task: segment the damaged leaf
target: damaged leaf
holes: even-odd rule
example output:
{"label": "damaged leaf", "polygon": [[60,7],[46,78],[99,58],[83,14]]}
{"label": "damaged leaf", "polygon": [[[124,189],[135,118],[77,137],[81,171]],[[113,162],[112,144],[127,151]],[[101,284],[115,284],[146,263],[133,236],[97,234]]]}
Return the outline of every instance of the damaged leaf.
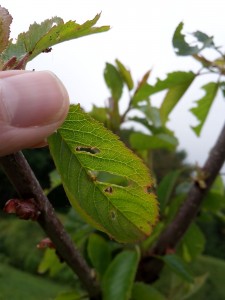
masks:
{"label": "damaged leaf", "polygon": [[[85,220],[98,229],[105,232],[111,237],[120,242],[129,243],[143,239],[149,235],[158,218],[158,206],[155,195],[151,190],[147,188],[153,186],[153,180],[147,168],[137,156],[136,156],[118,140],[118,137],[108,130],[101,124],[82,111],[79,105],[72,105],[68,117],[64,123],[49,139],[50,150],[56,165],[57,169],[61,176],[64,187],[68,197],[71,203],[78,212],[83,216]],[[114,175],[124,177],[127,181],[129,185],[125,186],[109,182],[99,181],[98,177],[98,172],[103,172]],[[93,149],[98,149],[98,151],[93,151]]]}
{"label": "damaged leaf", "polygon": [[12,17],[9,13],[8,10],[3,7],[0,6],[0,53],[7,47],[9,39],[10,31],[10,26],[12,21]]}
{"label": "damaged leaf", "polygon": [[15,67],[22,59],[23,64],[22,64],[21,68],[25,68],[27,62],[31,60],[41,53],[47,53],[51,51],[51,47],[57,44],[73,39],[96,33],[103,32],[109,30],[109,26],[95,27],[94,26],[100,18],[100,13],[91,20],[89,20],[82,24],[79,24],[74,21],[69,21],[65,23],[62,18],[56,17],[44,21],[40,24],[35,23],[30,26],[28,31],[23,33],[19,34],[15,43],[11,39],[7,47],[0,56],[0,58],[3,63],[7,63],[12,57],[16,57]]}

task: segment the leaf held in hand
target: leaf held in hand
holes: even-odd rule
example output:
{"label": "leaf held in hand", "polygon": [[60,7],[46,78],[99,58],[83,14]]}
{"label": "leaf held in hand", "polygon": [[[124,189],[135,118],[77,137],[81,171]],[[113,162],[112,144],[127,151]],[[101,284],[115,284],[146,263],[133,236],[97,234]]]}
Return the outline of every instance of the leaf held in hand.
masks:
{"label": "leaf held in hand", "polygon": [[[153,180],[150,175],[148,170],[139,158],[134,155],[123,143],[118,140],[118,137],[81,110],[79,106],[72,105],[68,117],[62,126],[49,139],[50,150],[63,183],[67,195],[75,209],[92,225],[98,229],[105,232],[111,237],[120,242],[126,243],[135,242],[144,238],[150,234],[158,218],[158,205],[154,194],[150,192],[150,188],[153,184]],[[123,177],[127,180],[128,186],[123,186],[97,180],[96,174],[103,172]],[[98,151],[90,151],[96,149]]]}

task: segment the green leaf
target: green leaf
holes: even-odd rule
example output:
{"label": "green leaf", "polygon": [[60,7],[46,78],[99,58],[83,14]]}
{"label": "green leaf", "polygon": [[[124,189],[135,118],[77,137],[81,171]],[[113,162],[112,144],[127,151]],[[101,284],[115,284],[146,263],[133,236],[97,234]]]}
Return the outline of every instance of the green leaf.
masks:
{"label": "green leaf", "polygon": [[0,53],[7,47],[9,40],[10,30],[10,26],[12,21],[12,17],[9,13],[8,10],[3,7],[0,6]]}
{"label": "green leaf", "polygon": [[211,37],[204,33],[200,31],[197,31],[192,34],[192,35],[198,39],[196,40],[202,44],[201,48],[200,46],[200,51],[201,51],[206,48],[215,47],[213,40],[213,36],[211,36]]}
{"label": "green leaf", "polygon": [[183,95],[190,85],[194,79],[196,75],[192,72],[177,71],[167,74],[167,76],[164,80],[158,79],[154,86],[147,83],[141,86],[139,90],[135,94],[132,100],[132,104],[135,105],[139,102],[147,99],[153,94],[160,92],[164,90],[168,90],[168,94],[164,100],[163,106],[161,109],[161,113],[164,118],[165,119]]}
{"label": "green leaf", "polygon": [[59,294],[55,299],[56,300],[89,300],[89,296],[88,298],[87,294],[80,292],[76,291],[72,291],[70,292],[64,292]]}
{"label": "green leaf", "polygon": [[134,84],[131,74],[132,73],[128,70],[126,68],[117,58],[116,60],[116,64],[120,74],[127,86],[129,90],[132,90],[134,86]]}
{"label": "green leaf", "polygon": [[175,170],[177,171],[172,171],[167,174],[162,180],[159,184],[157,188],[157,192],[158,198],[160,205],[160,211],[163,212],[172,195],[173,192],[176,185],[176,183],[181,173],[181,170]]}
{"label": "green leaf", "polygon": [[177,27],[173,36],[172,42],[173,44],[173,46],[177,55],[181,55],[183,56],[196,54],[201,50],[196,46],[190,46],[185,40],[185,35],[184,35],[181,33],[183,29],[184,24],[182,21]]}
{"label": "green leaf", "polygon": [[49,188],[45,190],[45,194],[47,195],[53,190],[62,184],[60,175],[59,174],[56,169],[52,171],[49,174],[50,182],[50,186]]}
{"label": "green leaf", "polygon": [[[149,95],[149,83],[148,85],[147,81],[151,73],[151,70],[150,70],[146,72],[139,83],[136,89],[133,97],[132,98],[131,105],[135,107],[136,104],[140,101],[148,99]],[[151,90],[151,85],[150,88]]]}
{"label": "green leaf", "polygon": [[159,258],[163,260],[165,264],[179,276],[185,280],[191,283],[195,282],[194,281],[193,277],[189,269],[187,264],[178,256],[174,254],[169,254],[171,255],[167,255],[160,257]]}
{"label": "green leaf", "polygon": [[[172,43],[173,41],[173,46],[177,55],[185,56],[198,54],[201,51],[206,48],[213,47],[215,47],[213,40],[213,37],[210,37],[204,33],[200,31],[197,31],[191,34],[192,36],[196,38],[195,44],[197,44],[193,46],[189,46],[191,45],[185,41],[185,35],[182,34],[183,26],[183,22],[181,22],[176,29],[173,38]],[[193,41],[191,44],[193,45]],[[197,45],[200,44],[199,46]]]}
{"label": "green leaf", "polygon": [[205,122],[209,112],[212,104],[217,94],[219,83],[211,82],[202,87],[202,88],[205,92],[205,95],[200,99],[196,101],[197,104],[198,105],[190,110],[196,117],[199,121],[199,125],[192,127],[193,131],[199,136],[201,132],[203,126]]}
{"label": "green leaf", "polygon": [[217,176],[217,177],[212,186],[210,190],[205,197],[203,203],[202,207],[205,209],[214,213],[216,213],[225,207],[225,200],[224,185],[223,180],[221,176]]}
{"label": "green leaf", "polygon": [[128,300],[130,299],[133,283],[137,269],[139,260],[139,253],[136,251],[126,250],[116,256],[105,273],[102,284],[103,296],[103,300],[113,300],[117,299],[124,300]]}
{"label": "green leaf", "polygon": [[181,243],[181,247],[185,261],[190,262],[192,261],[199,256],[203,252],[205,245],[205,238],[202,232],[198,226],[194,223],[192,223],[191,226],[190,226],[182,239]]}
{"label": "green leaf", "polygon": [[105,239],[101,237],[97,234],[91,234],[89,238],[87,250],[88,251],[88,255],[94,268],[97,270],[98,274],[102,277],[104,274],[111,260],[111,253],[109,244]]}
{"label": "green leaf", "polygon": [[137,150],[156,149],[164,148],[170,150],[174,150],[178,144],[177,140],[174,136],[167,134],[163,133],[157,134],[152,136],[141,133],[132,133],[130,136],[130,143],[132,147],[133,148]]}
{"label": "green leaf", "polygon": [[42,274],[47,272],[48,270],[50,277],[52,277],[61,271],[64,266],[59,260],[58,256],[55,254],[55,250],[51,249],[46,249],[44,256],[41,262],[38,267],[38,273]]}
{"label": "green leaf", "polygon": [[91,117],[100,122],[104,124],[106,124],[108,119],[107,114],[107,109],[104,107],[98,107],[94,105],[93,106],[91,112],[89,112],[89,115],[91,115]]}
{"label": "green leaf", "polygon": [[176,72],[171,74],[171,75],[176,83],[176,85],[175,85],[169,89],[166,95],[160,108],[160,114],[162,123],[164,124],[168,121],[168,117],[171,112],[177,104],[191,84],[195,77],[195,74],[191,72],[185,73],[187,72]]}
{"label": "green leaf", "polygon": [[104,75],[105,81],[107,85],[111,92],[112,98],[117,102],[118,102],[122,95],[123,87],[123,80],[119,72],[112,64],[108,63],[106,63],[106,66],[104,71]]}
{"label": "green leaf", "polygon": [[61,18],[56,17],[44,21],[40,24],[35,23],[30,26],[28,31],[20,34],[14,44],[12,39],[8,46],[5,50],[0,57],[5,63],[14,56],[17,58],[17,62],[26,57],[24,64],[31,60],[38,55],[43,52],[49,52],[51,47],[62,42],[92,34],[102,32],[109,30],[109,26],[95,27],[94,26],[100,18],[100,14],[97,14],[94,19],[87,21],[81,25],[73,21],[69,21],[65,23]]}
{"label": "green leaf", "polygon": [[[143,239],[150,234],[158,218],[158,206],[154,194],[150,191],[153,185],[153,181],[147,168],[140,159],[136,156],[117,139],[119,138],[81,110],[79,106],[72,105],[67,118],[63,125],[49,138],[50,151],[56,164],[57,169],[61,176],[64,187],[68,197],[73,207],[94,227],[109,234],[109,236],[120,242],[133,242]],[[96,176],[99,172],[105,172],[124,177],[128,183],[127,187],[96,180]]]}
{"label": "green leaf", "polygon": [[162,294],[156,289],[150,285],[145,284],[141,282],[135,282],[133,288],[131,300],[166,300],[165,296]]}

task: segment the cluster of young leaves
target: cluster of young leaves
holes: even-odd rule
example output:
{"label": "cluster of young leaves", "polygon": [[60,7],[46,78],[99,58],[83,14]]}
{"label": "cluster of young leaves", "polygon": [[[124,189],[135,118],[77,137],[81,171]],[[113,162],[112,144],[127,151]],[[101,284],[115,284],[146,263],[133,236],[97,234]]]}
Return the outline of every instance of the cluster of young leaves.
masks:
{"label": "cluster of young leaves", "polygon": [[[114,65],[107,62],[104,72],[105,81],[111,93],[108,106],[104,108],[93,107],[91,114],[94,118],[104,122],[106,126],[117,132],[122,124],[127,121],[133,121],[138,123],[145,127],[149,133],[145,134],[142,132],[133,132],[130,136],[129,142],[132,148],[138,151],[163,148],[170,150],[174,150],[177,145],[177,140],[174,135],[166,126],[166,122],[170,113],[177,102],[182,96],[190,84],[194,77],[194,73],[176,72],[168,75],[167,80],[158,80],[155,86],[152,86],[147,83],[151,72],[150,71],[146,72],[140,82],[135,85],[130,71],[117,59]],[[161,108],[152,107],[150,96],[164,90],[168,90]],[[119,102],[122,97],[123,89],[126,85],[129,93],[129,104],[124,113],[121,113],[119,107]],[[132,116],[132,112],[138,111],[141,112],[141,116]]]}
{"label": "cluster of young leaves", "polygon": [[[209,82],[202,87],[205,93],[203,97],[196,101],[196,106],[190,110],[195,115],[199,122],[197,126],[192,127],[193,131],[199,136],[209,113],[211,107],[220,89],[224,95],[224,87],[225,85],[223,77],[225,74],[225,56],[214,43],[213,38],[200,31],[197,31],[191,34],[195,39],[196,45],[193,46],[193,42],[186,42],[185,36],[182,32],[184,23],[180,23],[175,31],[173,38],[173,45],[177,55],[191,56],[202,64],[201,68],[198,73],[181,71],[170,72],[164,80],[158,79],[154,85],[148,83],[151,72],[147,71],[136,87],[130,71],[117,59],[114,65],[107,62],[104,73],[104,77],[111,94],[107,108],[99,108],[94,106],[91,114],[96,118],[103,122],[114,131],[117,131],[120,126],[121,122],[131,120],[142,124],[149,132],[149,134],[144,134],[140,132],[134,133],[130,136],[130,143],[133,148],[137,150],[153,149],[158,148],[174,149],[178,143],[172,132],[166,126],[170,114],[197,77],[208,71],[212,74],[216,74],[218,79],[214,82]],[[119,110],[119,102],[122,96],[124,85],[129,90],[130,100],[127,110],[122,114]],[[151,96],[162,91],[166,91],[163,101],[159,109],[151,105]],[[218,54],[218,58],[212,61],[204,57],[202,53],[206,48],[210,48]],[[141,117],[137,116],[131,118],[129,113],[137,109],[145,116]]]}

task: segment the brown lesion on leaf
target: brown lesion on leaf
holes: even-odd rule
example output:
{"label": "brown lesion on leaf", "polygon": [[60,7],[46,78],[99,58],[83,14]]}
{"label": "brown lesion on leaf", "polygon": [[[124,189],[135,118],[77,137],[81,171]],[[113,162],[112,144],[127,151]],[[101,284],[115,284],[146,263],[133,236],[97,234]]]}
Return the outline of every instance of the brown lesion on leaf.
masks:
{"label": "brown lesion on leaf", "polygon": [[97,147],[85,146],[78,146],[74,149],[78,152],[84,152],[95,155],[96,154],[100,153],[100,151]]}
{"label": "brown lesion on leaf", "polygon": [[110,185],[109,187],[107,187],[104,191],[107,193],[112,194],[113,193],[113,189]]}
{"label": "brown lesion on leaf", "polygon": [[149,194],[155,193],[156,191],[155,186],[151,184],[147,185],[145,188],[145,192]]}
{"label": "brown lesion on leaf", "polygon": [[88,174],[92,180],[92,181],[96,181],[97,179],[96,172],[90,170],[89,169]]}
{"label": "brown lesion on leaf", "polygon": [[116,216],[117,216],[115,211],[114,210],[110,210],[109,212],[111,220],[115,221],[116,220]]}

